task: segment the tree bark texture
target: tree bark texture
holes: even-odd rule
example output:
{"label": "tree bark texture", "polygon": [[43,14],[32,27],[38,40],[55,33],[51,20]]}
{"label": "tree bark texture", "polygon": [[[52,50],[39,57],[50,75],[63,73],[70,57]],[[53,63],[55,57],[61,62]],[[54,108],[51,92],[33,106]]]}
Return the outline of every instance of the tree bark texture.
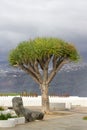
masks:
{"label": "tree bark texture", "polygon": [[48,85],[44,84],[42,84],[41,87],[42,100],[42,112],[46,113],[49,112],[49,102],[48,89]]}

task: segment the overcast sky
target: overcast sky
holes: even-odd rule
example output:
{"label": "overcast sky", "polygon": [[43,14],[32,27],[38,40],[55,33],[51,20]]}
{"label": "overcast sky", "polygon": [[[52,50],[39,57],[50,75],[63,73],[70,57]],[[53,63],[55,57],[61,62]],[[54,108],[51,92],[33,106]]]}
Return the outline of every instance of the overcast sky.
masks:
{"label": "overcast sky", "polygon": [[19,42],[30,39],[30,38],[39,37],[37,36],[45,37],[49,36],[50,37],[56,37],[61,38],[76,45],[77,49],[81,52],[86,52],[87,50],[87,0],[0,0],[0,55],[1,55],[10,49],[16,46]]}

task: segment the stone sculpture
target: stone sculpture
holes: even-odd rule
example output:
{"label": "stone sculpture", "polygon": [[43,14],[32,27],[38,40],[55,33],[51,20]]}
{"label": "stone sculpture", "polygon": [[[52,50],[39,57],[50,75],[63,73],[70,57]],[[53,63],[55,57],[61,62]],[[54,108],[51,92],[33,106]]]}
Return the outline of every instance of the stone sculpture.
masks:
{"label": "stone sculpture", "polygon": [[26,122],[30,122],[36,120],[42,120],[44,116],[44,113],[36,111],[32,111],[26,108],[24,108],[22,98],[20,97],[14,97],[12,100],[13,108],[15,112],[18,116],[24,116],[26,121]]}

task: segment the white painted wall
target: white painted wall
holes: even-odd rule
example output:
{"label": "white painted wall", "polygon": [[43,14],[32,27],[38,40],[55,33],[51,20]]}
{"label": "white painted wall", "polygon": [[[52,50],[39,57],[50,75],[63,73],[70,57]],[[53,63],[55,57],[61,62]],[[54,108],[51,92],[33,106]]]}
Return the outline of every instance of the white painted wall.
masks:
{"label": "white painted wall", "polygon": [[[65,103],[65,108],[69,108],[68,109],[74,106],[80,106],[87,107],[87,97],[79,97],[75,96],[77,97],[73,96],[69,96],[71,97],[49,97],[50,103]],[[37,96],[39,97],[22,97],[24,106],[41,106],[41,96]],[[0,106],[12,106],[12,100],[13,96],[0,96]]]}

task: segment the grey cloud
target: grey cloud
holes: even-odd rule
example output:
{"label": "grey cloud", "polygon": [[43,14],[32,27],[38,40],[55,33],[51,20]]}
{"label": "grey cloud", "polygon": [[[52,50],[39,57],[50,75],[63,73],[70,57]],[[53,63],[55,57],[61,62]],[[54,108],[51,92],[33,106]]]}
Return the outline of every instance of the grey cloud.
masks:
{"label": "grey cloud", "polygon": [[[87,14],[86,16],[87,8],[87,0],[42,0],[0,0],[0,47],[5,49],[3,50],[5,50],[15,46],[16,45],[21,41],[26,40],[33,37],[42,36],[47,36],[58,37],[74,43],[80,51],[82,51],[86,50],[87,46],[86,44],[87,40],[86,36],[87,32]],[[7,43],[7,49],[5,46]]]}

